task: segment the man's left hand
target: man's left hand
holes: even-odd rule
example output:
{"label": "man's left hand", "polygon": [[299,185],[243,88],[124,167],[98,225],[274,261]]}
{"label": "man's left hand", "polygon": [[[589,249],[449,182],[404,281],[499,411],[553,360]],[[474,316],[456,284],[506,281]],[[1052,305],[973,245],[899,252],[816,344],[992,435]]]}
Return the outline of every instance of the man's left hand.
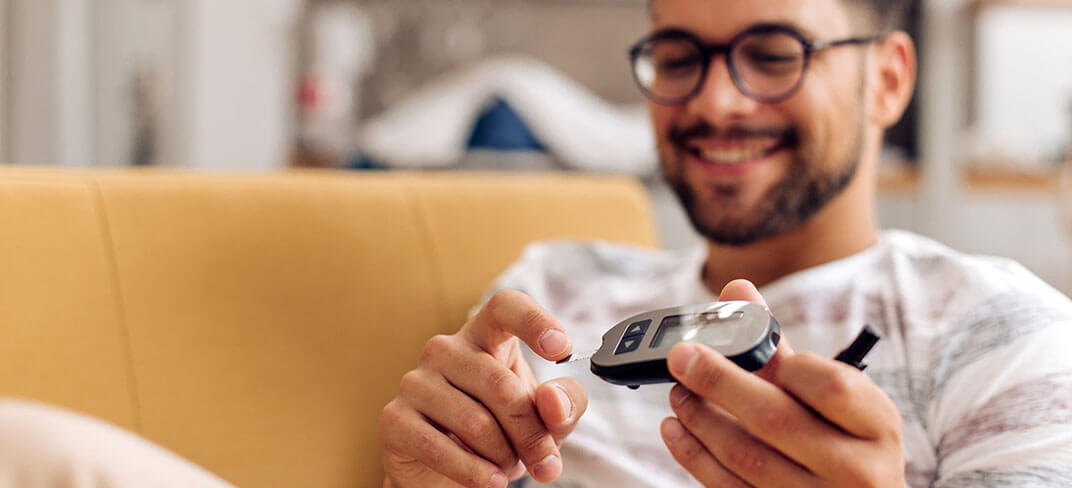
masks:
{"label": "man's left hand", "polygon": [[[675,459],[705,486],[785,487],[789,486],[904,487],[904,462],[901,439],[902,417],[891,399],[865,375],[849,365],[808,353],[795,354],[783,338],[773,359],[754,376],[709,348],[689,342],[673,347],[668,358],[670,370],[680,384],[671,389],[670,402],[676,416],[662,421],[662,437]],[[745,300],[763,303],[763,299],[750,282],[739,280],[726,285],[719,300]]]}

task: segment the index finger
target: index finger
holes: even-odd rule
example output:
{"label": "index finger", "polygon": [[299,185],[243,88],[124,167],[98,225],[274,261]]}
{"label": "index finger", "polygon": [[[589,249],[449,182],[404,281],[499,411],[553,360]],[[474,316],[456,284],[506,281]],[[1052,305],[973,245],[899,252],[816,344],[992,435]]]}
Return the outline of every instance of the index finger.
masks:
{"label": "index finger", "polygon": [[713,350],[695,343],[681,343],[672,348],[669,357],[669,367],[675,378],[690,391],[720,407],[736,418],[747,431],[767,444],[815,472],[819,468],[825,468],[824,462],[828,453],[817,447],[815,439],[830,438],[847,440],[847,435],[811,414],[792,397],[778,386],[749,373]]}
{"label": "index finger", "polygon": [[861,438],[879,440],[886,438],[900,438],[901,414],[887,394],[859,370],[847,365],[809,353],[803,353],[784,359],[785,368],[780,368],[773,381],[806,404],[813,408],[827,420],[853,435]]}
{"label": "index finger", "polygon": [[512,337],[517,337],[523,341],[536,353],[545,359],[555,361],[567,357],[572,350],[570,338],[563,325],[529,296],[519,291],[506,289],[494,294],[463,331],[473,344],[497,357],[498,348]]}

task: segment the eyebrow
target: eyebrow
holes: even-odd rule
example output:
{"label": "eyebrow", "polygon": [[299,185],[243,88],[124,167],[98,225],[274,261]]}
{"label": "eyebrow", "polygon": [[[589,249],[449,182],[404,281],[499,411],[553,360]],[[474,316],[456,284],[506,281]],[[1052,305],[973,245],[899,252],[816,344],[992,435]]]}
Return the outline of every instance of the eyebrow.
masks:
{"label": "eyebrow", "polygon": [[[816,33],[809,29],[791,21],[769,21],[750,24],[733,35],[735,36],[742,32],[752,29],[763,27],[774,27],[792,30],[798,32],[806,39],[813,40],[817,38]],[[678,26],[671,25],[661,28],[650,33],[649,35],[654,36],[671,32],[687,32],[700,37],[692,31]]]}

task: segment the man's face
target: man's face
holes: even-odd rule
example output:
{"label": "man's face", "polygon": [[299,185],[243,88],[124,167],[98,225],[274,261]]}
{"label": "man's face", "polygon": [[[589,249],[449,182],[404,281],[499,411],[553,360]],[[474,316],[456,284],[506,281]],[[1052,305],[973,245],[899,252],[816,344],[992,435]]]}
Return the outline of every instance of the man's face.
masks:
{"label": "man's face", "polygon": [[[697,230],[714,243],[742,246],[799,227],[844,189],[852,179],[861,156],[864,118],[864,47],[843,46],[814,53],[799,89],[787,100],[767,104],[746,97],[732,82],[724,55],[715,56],[701,91],[689,101],[676,105],[649,104],[664,175],[679,196]],[[760,24],[790,25],[808,40],[828,40],[873,34],[853,30],[852,13],[840,0],[654,0],[652,7],[652,31],[676,27],[692,33],[706,44],[725,44],[742,31]]]}

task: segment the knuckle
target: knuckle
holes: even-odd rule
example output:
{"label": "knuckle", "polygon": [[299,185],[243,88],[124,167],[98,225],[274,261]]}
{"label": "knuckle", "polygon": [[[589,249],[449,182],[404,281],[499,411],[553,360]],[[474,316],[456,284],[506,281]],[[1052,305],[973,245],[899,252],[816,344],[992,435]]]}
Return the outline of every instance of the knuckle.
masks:
{"label": "knuckle", "polygon": [[674,409],[675,412],[682,421],[687,424],[692,422],[697,416],[697,412],[700,406],[700,399],[697,395],[689,393]]}
{"label": "knuckle", "polygon": [[404,374],[401,379],[399,386],[399,396],[407,398],[413,397],[418,392],[420,387],[423,382],[420,373],[416,370],[411,370]]}
{"label": "knuckle", "polygon": [[726,458],[725,462],[731,470],[740,474],[746,478],[748,478],[762,474],[766,466],[766,458],[761,450],[753,446],[738,446],[730,449],[726,454]]}
{"label": "knuckle", "polygon": [[854,379],[849,376],[850,371],[840,368],[836,368],[834,372],[827,377],[822,387],[822,395],[837,402],[842,402],[850,395],[854,388]]}
{"label": "knuckle", "polygon": [[726,372],[721,368],[708,364],[702,360],[697,360],[695,369],[696,371],[695,376],[697,383],[697,392],[703,392],[712,391],[717,384],[721,381]]}
{"label": "knuckle", "polygon": [[380,423],[381,439],[385,440],[390,440],[395,438],[395,436],[386,434],[395,430],[395,428],[401,425],[403,418],[402,408],[397,399],[391,401],[385,405],[381,412]]}
{"label": "knuckle", "polygon": [[[516,447],[519,452],[530,453],[536,453],[548,437],[548,433],[541,430],[533,430],[522,432],[516,440]],[[536,461],[542,460],[547,453],[541,455],[529,456],[529,458]]]}
{"label": "knuckle", "polygon": [[511,443],[516,452],[528,461],[537,461],[542,460],[544,456],[535,456],[548,439],[553,440],[549,431],[544,428],[542,423],[535,416],[535,411],[530,404],[516,403],[509,408],[507,412],[500,416],[504,426],[515,426],[506,430],[511,432]]}
{"label": "knuckle", "polygon": [[486,309],[494,315],[500,310],[510,303],[517,300],[520,292],[510,289],[503,289],[497,291],[490,297],[485,306]]}
{"label": "knuckle", "polygon": [[477,409],[470,409],[461,413],[459,420],[459,435],[468,440],[487,440],[492,438],[499,430],[497,422],[487,412]]}
{"label": "knuckle", "polygon": [[452,348],[452,340],[451,336],[440,334],[429,339],[422,350],[420,357],[420,363],[426,363],[430,362],[450,352]]}
{"label": "knuckle", "polygon": [[761,432],[774,433],[784,433],[791,429],[793,425],[793,420],[787,408],[780,406],[775,406],[764,410],[758,417],[759,428]]}
{"label": "knuckle", "polygon": [[423,460],[425,464],[434,469],[443,464],[446,457],[446,452],[434,436],[430,433],[420,433],[414,441],[414,448],[419,459]]}
{"label": "knuckle", "polygon": [[819,400],[826,405],[824,409],[834,414],[839,414],[848,411],[851,407],[851,399],[856,381],[850,375],[851,371],[847,371],[837,367],[836,371],[826,377],[820,388],[820,392]]}
{"label": "knuckle", "polygon": [[497,405],[501,405],[507,407],[509,411],[516,411],[517,407],[520,406],[525,399],[520,379],[511,371],[504,369],[500,369],[488,375],[488,380],[487,388],[491,400]]}
{"label": "knuckle", "polygon": [[677,453],[678,460],[684,467],[694,467],[699,465],[702,459],[706,454],[699,443],[680,440],[672,447]]}
{"label": "knuckle", "polygon": [[527,331],[537,330],[547,324],[548,320],[544,311],[538,308],[532,308],[525,310],[520,319],[519,324],[521,328],[520,330]]}

